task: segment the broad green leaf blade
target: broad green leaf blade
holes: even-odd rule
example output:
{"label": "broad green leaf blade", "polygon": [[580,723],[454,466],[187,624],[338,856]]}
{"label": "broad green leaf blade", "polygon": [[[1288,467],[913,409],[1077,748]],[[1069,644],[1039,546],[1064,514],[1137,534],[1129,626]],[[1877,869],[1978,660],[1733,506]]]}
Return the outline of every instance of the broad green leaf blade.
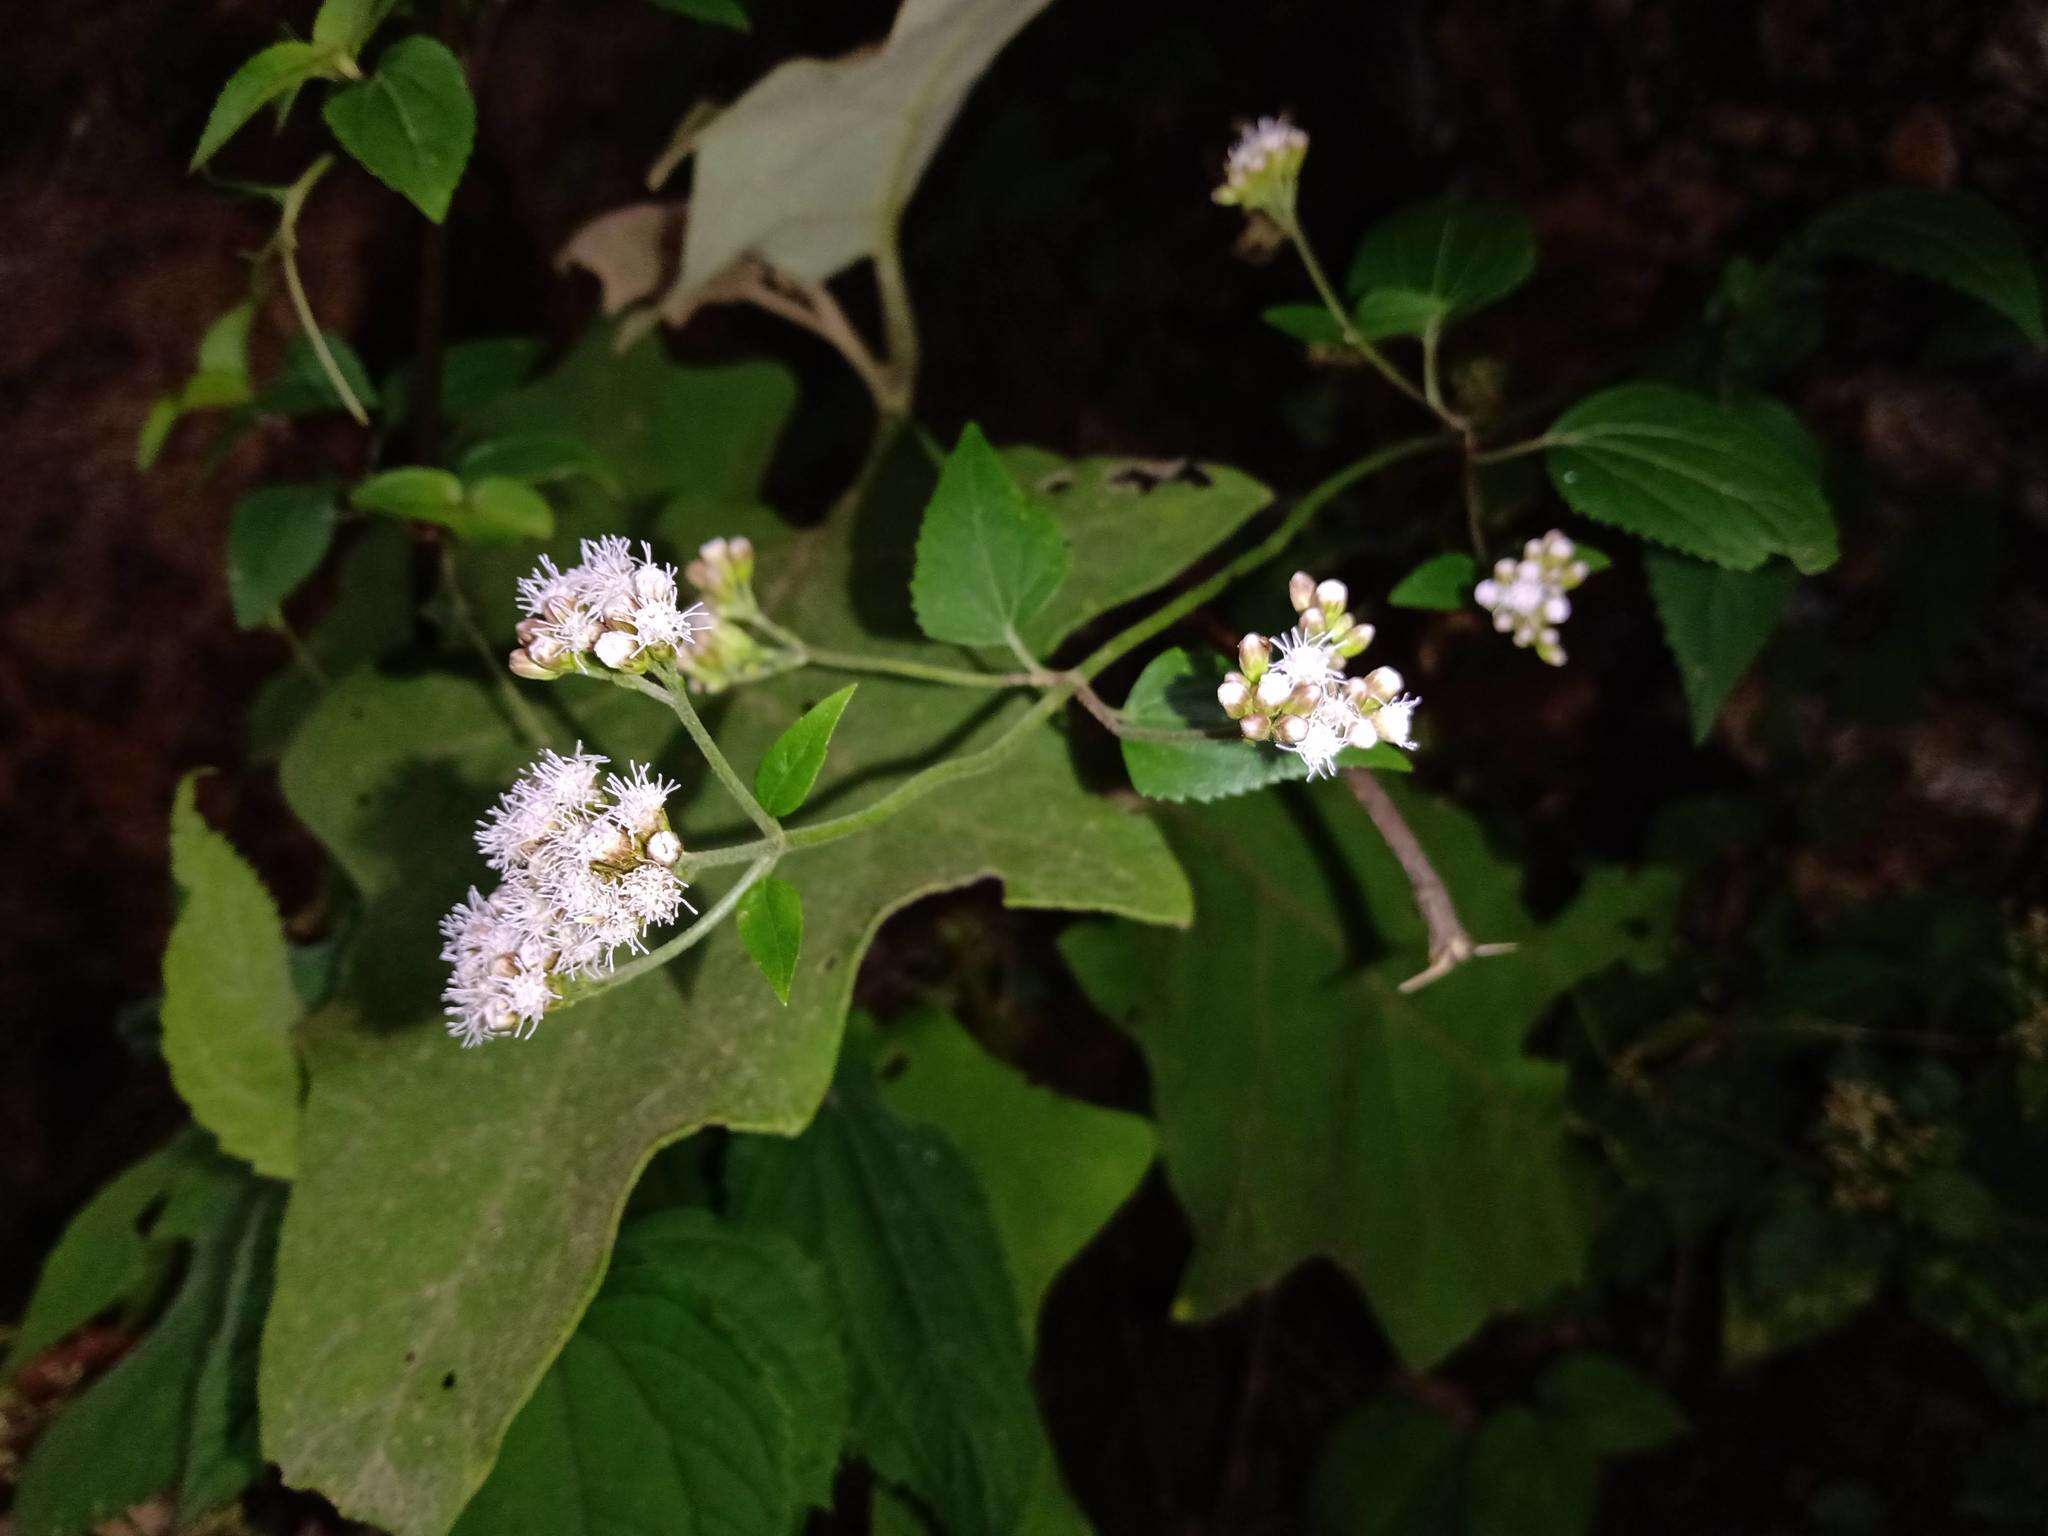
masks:
{"label": "broad green leaf blade", "polygon": [[1068,548],[1067,576],[1043,610],[1021,627],[1026,644],[1043,656],[1087,620],[1154,590],[1185,563],[1184,550],[1217,546],[1272,502],[1269,488],[1234,468],[1193,460],[1102,457],[1068,460],[1042,450],[1018,447],[1002,450],[1003,463],[1024,491],[1027,506],[1043,511],[1058,529]]}
{"label": "broad green leaf blade", "polygon": [[2021,231],[1998,208],[1968,192],[1895,187],[1864,194],[1817,216],[1793,245],[1794,254],[1847,255],[1939,282],[1979,300],[2012,321],[2037,348],[2048,344],[2037,272]]}
{"label": "broad green leaf blade", "polygon": [[833,733],[857,686],[851,683],[817,703],[775,741],[764,756],[756,772],[754,789],[757,798],[771,816],[786,818],[802,807],[823,767]]}
{"label": "broad green leaf blade", "polygon": [[739,0],[652,0],[659,8],[705,23],[744,32],[751,30],[751,19]]}
{"label": "broad green leaf blade", "polygon": [[1374,228],[1362,242],[1347,272],[1347,290],[1357,302],[1356,321],[1369,337],[1424,333],[1498,301],[1522,285],[1535,269],[1536,249],[1532,228],[1520,210],[1508,204],[1471,202],[1451,194],[1395,213]]}
{"label": "broad green leaf blade", "polygon": [[199,170],[234,134],[269,103],[315,79],[333,77],[337,50],[324,44],[284,41],[264,49],[245,62],[226,83],[215,102],[188,168]]}
{"label": "broad green leaf blade", "polygon": [[790,883],[771,876],[761,880],[744,895],[735,912],[737,932],[748,953],[783,1005],[787,1005],[803,937],[803,913],[800,895]]}
{"label": "broad green leaf blade", "polygon": [[240,380],[246,398],[249,384],[248,341],[255,314],[254,301],[245,301],[224,312],[208,327],[200,342],[196,359],[196,373]]}
{"label": "broad green leaf blade", "polygon": [[1336,345],[1342,342],[1344,333],[1336,319],[1324,305],[1300,303],[1270,307],[1262,312],[1261,318],[1267,325],[1306,345]]}
{"label": "broad green leaf blade", "polygon": [[523,433],[489,438],[469,448],[457,463],[457,473],[465,482],[487,477],[507,477],[534,485],[585,476],[601,481],[609,479],[605,463],[593,447],[581,440],[561,433]]}
{"label": "broad green leaf blade", "polygon": [[660,307],[671,317],[685,314],[703,288],[744,255],[755,255],[801,282],[823,282],[894,239],[899,218],[977,76],[1048,0],[905,0],[885,43],[833,61],[797,59],[778,66],[699,133],[681,273]]}
{"label": "broad green leaf blade", "polygon": [[143,1158],[103,1187],[72,1219],[42,1265],[37,1284],[0,1367],[0,1377],[11,1377],[29,1360],[117,1304],[130,1299],[149,1274],[148,1247],[141,1233],[141,1220],[190,1170],[211,1160],[200,1134],[190,1129],[163,1148]]}
{"label": "broad green leaf blade", "polygon": [[1511,1406],[1498,1411],[1478,1429],[1465,1468],[1465,1529],[1469,1536],[1582,1536],[1591,1529],[1598,1501],[1598,1462],[1594,1452],[1567,1429],[1525,1407]]}
{"label": "broad green leaf blade", "polygon": [[[1425,934],[1397,865],[1341,786],[1326,787],[1297,815],[1275,795],[1167,815],[1168,833],[1194,881],[1202,926],[1194,935],[1153,935],[1114,925],[1080,925],[1063,936],[1063,952],[1096,1005],[1135,1036],[1149,1061],[1167,1173],[1196,1230],[1195,1252],[1175,1308],[1182,1316],[1211,1317],[1315,1254],[1330,1256],[1357,1278],[1401,1358],[1418,1370],[1439,1361],[1495,1313],[1535,1305],[1580,1277],[1588,1235],[1560,1067],[1524,1056],[1523,1037],[1557,996],[1580,979],[1646,947],[1672,912],[1676,881],[1659,871],[1632,878],[1604,870],[1549,926],[1535,927],[1515,899],[1516,873],[1492,856],[1475,824],[1446,804],[1388,785],[1477,938],[1519,943],[1516,953],[1466,965],[1413,996],[1395,988],[1424,964]],[[1358,975],[1345,962],[1359,942],[1339,916],[1355,909],[1359,891],[1386,956]]]}
{"label": "broad green leaf blade", "polygon": [[[623,1203],[654,1150],[708,1123],[792,1133],[808,1122],[829,1084],[848,1002],[870,937],[891,913],[930,893],[996,878],[1011,905],[1108,911],[1143,921],[1186,922],[1190,893],[1150,822],[1082,789],[1062,734],[1047,727],[1020,732],[995,769],[953,783],[862,837],[792,854],[781,871],[806,891],[806,936],[787,1010],[774,1001],[730,928],[719,928],[680,963],[551,1017],[531,1042],[463,1053],[440,1032],[437,916],[486,874],[466,830],[528,756],[481,687],[445,676],[393,681],[365,672],[335,686],[303,728],[280,774],[290,804],[365,892],[361,931],[311,1053],[312,1088],[263,1361],[266,1446],[293,1485],[318,1487],[351,1513],[405,1536],[443,1532],[490,1468],[509,1425],[595,1292]],[[957,664],[951,653],[864,629],[867,559],[906,563],[930,473],[907,443],[872,497],[805,535],[758,533],[757,590],[768,613],[798,616],[813,643]],[[1021,715],[1025,701],[874,678],[842,722],[809,808],[822,816],[860,809],[936,757],[985,749]],[[751,762],[816,698],[802,678],[781,678],[732,695],[716,725],[727,754]],[[555,686],[588,743],[660,723],[661,711],[628,692],[573,678]],[[669,809],[690,846],[746,835],[714,784]],[[683,548],[721,529],[703,521],[672,525]],[[619,431],[626,456],[668,462]],[[703,906],[722,893],[716,877],[691,894]]]}
{"label": "broad green leaf blade", "polygon": [[443,43],[417,35],[400,40],[381,55],[374,74],[333,94],[322,113],[339,143],[375,177],[411,201],[434,223],[442,222],[473,147],[476,127],[475,108],[460,61]]}
{"label": "broad green leaf blade", "polygon": [[39,1439],[16,1490],[12,1521],[19,1536],[78,1536],[155,1494],[176,1489],[179,1522],[195,1521],[238,1491],[262,1467],[255,1443],[252,1358],[262,1319],[282,1191],[216,1159],[207,1167],[187,1171],[157,1230],[192,1244],[178,1291],[146,1337],[61,1414]]}
{"label": "broad green leaf blade", "polygon": [[847,1369],[822,1274],[792,1243],[770,1233],[739,1233],[702,1211],[665,1211],[640,1219],[625,1228],[602,1290],[507,1436],[504,1453],[456,1526],[457,1536],[555,1536],[574,1531],[722,1531],[738,1536],[790,1536],[808,1506],[827,1503],[847,1420]]}
{"label": "broad green leaf blade", "polygon": [[466,484],[462,512],[453,526],[461,537],[477,543],[507,543],[546,538],[554,532],[554,515],[550,502],[523,480],[494,474]]}
{"label": "broad green leaf blade", "polygon": [[969,423],[944,466],[920,531],[910,592],[920,628],[933,640],[973,646],[995,646],[1021,635],[1023,625],[1047,606],[1066,575],[1069,554],[1059,527],[1045,511],[1031,505],[979,428]]}
{"label": "broad green leaf blade", "polygon": [[1027,1344],[1034,1340],[1043,1299],[1054,1279],[1135,1190],[1156,1153],[1156,1135],[1143,1117],[1075,1101],[1030,1083],[1016,1070],[991,1056],[955,1021],[937,1009],[923,1009],[883,1030],[876,1051],[883,1100],[898,1114],[940,1129],[976,1173],[1002,1244]]}
{"label": "broad green leaf blade", "polygon": [[146,472],[155,466],[170,435],[183,413],[181,399],[176,396],[164,396],[152,402],[138,433],[135,463],[139,471]]}
{"label": "broad green leaf blade", "polygon": [[[1227,736],[1214,740],[1179,743],[1126,739],[1119,744],[1134,788],[1149,800],[1208,802],[1307,777],[1307,769],[1297,754]],[[1178,647],[1155,656],[1133,686],[1123,711],[1131,723],[1149,729],[1175,729],[1193,732],[1235,728],[1217,701],[1217,689],[1227,669],[1221,657],[1210,655],[1198,660]],[[1361,766],[1384,772],[1411,772],[1407,754],[1381,743],[1366,751],[1347,748],[1338,758],[1343,767]]]}
{"label": "broad green leaf blade", "polygon": [[1547,1369],[1537,1383],[1537,1399],[1546,1416],[1568,1427],[1590,1450],[1601,1456],[1625,1456],[1652,1450],[1687,1433],[1687,1420],[1672,1400],[1627,1363],[1596,1351],[1580,1351],[1561,1358]]}
{"label": "broad green leaf blade", "polygon": [[1687,391],[1660,384],[1628,384],[1597,393],[1565,412],[1547,433],[1549,474],[1561,498],[1582,515],[1729,569],[1753,571],[1773,554],[1783,554],[1809,575],[1833,564],[1838,555],[1833,517],[1812,470],[1744,412]]}
{"label": "broad green leaf blade", "polygon": [[1477,578],[1477,565],[1471,556],[1454,552],[1436,556],[1412,570],[1389,592],[1387,600],[1390,606],[1437,611],[1458,611],[1470,601],[1471,590]]}
{"label": "broad green leaf blade", "polygon": [[1392,1396],[1375,1399],[1341,1419],[1320,1450],[1308,1493],[1312,1536],[1462,1536],[1460,1464],[1466,1437],[1456,1424],[1412,1400]]}
{"label": "broad green leaf blade", "polygon": [[459,522],[464,510],[464,489],[461,481],[448,470],[421,466],[410,466],[383,471],[360,482],[350,493],[350,505],[354,510],[453,527]]}
{"label": "broad green leaf blade", "polygon": [[[256,401],[257,409],[288,415],[305,415],[346,410],[305,334],[294,334],[287,342],[278,375],[262,390]],[[344,338],[324,330],[321,336],[338,369],[360,403],[374,409],[380,398],[355,350]]]}
{"label": "broad green leaf blade", "polygon": [[867,1065],[850,1051],[814,1124],[794,1142],[755,1137],[736,1143],[728,1162],[733,1208],[743,1226],[788,1233],[825,1269],[845,1334],[852,1371],[851,1443],[884,1477],[908,1487],[931,1505],[954,1536],[998,1536],[1012,1530],[1037,1477],[1043,1453],[1014,1293],[984,1198],[968,1165],[941,1134],[895,1116],[879,1099]]}
{"label": "broad green leaf blade", "polygon": [[[496,404],[528,380],[546,349],[540,340],[519,336],[500,336],[458,343],[448,348],[442,360],[441,409],[448,421],[466,428],[474,415]],[[409,421],[413,407],[412,394],[413,370],[409,362],[391,371],[386,380],[382,416],[387,429],[398,427]]]}
{"label": "broad green leaf blade", "polygon": [[386,18],[396,9],[398,0],[323,0],[312,24],[313,42],[337,49],[351,57],[357,54]]}
{"label": "broad green leaf blade", "polygon": [[337,513],[334,489],[326,484],[264,486],[243,496],[236,506],[230,526],[228,549],[228,587],[236,625],[249,630],[273,622],[285,600],[320,566],[332,541]]}
{"label": "broad green leaf blade", "polygon": [[225,839],[208,827],[197,811],[192,774],[179,785],[171,819],[171,866],[183,899],[163,957],[163,1051],[174,1085],[201,1124],[214,1133],[225,1150],[251,1163],[261,1173],[288,1179],[295,1172],[302,1078],[292,1033],[302,1011],[290,977],[288,957],[276,907],[259,879]]}
{"label": "broad green leaf blade", "polygon": [[1649,550],[1645,557],[1646,575],[1668,643],[1679,666],[1696,742],[1707,740],[1722,702],[1761,652],[1779,620],[1798,580],[1791,566],[1775,561],[1755,571],[1732,571],[1681,556]]}

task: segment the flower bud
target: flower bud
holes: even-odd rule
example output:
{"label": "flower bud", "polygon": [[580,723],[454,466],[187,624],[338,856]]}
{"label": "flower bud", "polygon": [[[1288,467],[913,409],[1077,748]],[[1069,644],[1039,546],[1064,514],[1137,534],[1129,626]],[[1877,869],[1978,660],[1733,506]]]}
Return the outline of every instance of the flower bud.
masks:
{"label": "flower bud", "polygon": [[1306,715],[1312,713],[1325,698],[1324,689],[1316,683],[1304,681],[1293,688],[1282,707],[1283,712],[1292,715]]}
{"label": "flower bud", "polygon": [[1309,719],[1299,715],[1291,715],[1276,721],[1274,728],[1274,734],[1277,740],[1284,745],[1298,747],[1307,736],[1309,729]]}
{"label": "flower bud", "polygon": [[1249,681],[1257,682],[1269,667],[1271,652],[1269,642],[1263,637],[1255,633],[1244,635],[1239,645],[1238,654],[1240,664]]}
{"label": "flower bud", "polygon": [[633,861],[637,850],[630,834],[622,827],[607,825],[594,830],[592,839],[587,848],[588,855],[594,861],[615,866],[624,866]]}
{"label": "flower bud", "polygon": [[1273,731],[1273,722],[1268,716],[1255,714],[1247,716],[1240,721],[1240,729],[1244,739],[1253,742],[1261,742],[1270,738]]}
{"label": "flower bud", "polygon": [[618,630],[608,630],[596,641],[595,652],[598,660],[606,666],[615,669],[626,670],[635,657],[638,649],[637,638],[632,634]]}
{"label": "flower bud", "polygon": [[1368,624],[1359,624],[1352,627],[1339,642],[1336,648],[1339,658],[1349,659],[1362,653],[1371,643],[1376,633],[1375,626]]}
{"label": "flower bud", "polygon": [[1268,711],[1277,710],[1286,704],[1293,688],[1284,675],[1269,670],[1258,681],[1255,691],[1255,699],[1260,708]]}
{"label": "flower bud", "polygon": [[1405,749],[1412,749],[1412,716],[1417,701],[1411,697],[1389,703],[1373,716],[1373,725],[1378,736],[1390,744]]}
{"label": "flower bud", "polygon": [[673,866],[681,857],[684,849],[681,839],[671,830],[664,828],[648,838],[646,846],[646,857],[652,861],[663,866]]}
{"label": "flower bud", "polygon": [[653,564],[643,564],[633,574],[632,585],[635,596],[644,602],[653,603],[670,602],[675,598],[676,586],[673,576],[666,570]]}
{"label": "flower bud", "polygon": [[542,621],[536,617],[529,617],[520,620],[514,629],[521,646],[531,647],[542,632]]}
{"label": "flower bud", "polygon": [[1372,696],[1384,702],[1393,700],[1402,691],[1404,679],[1397,669],[1390,666],[1382,666],[1368,673],[1364,681]]}
{"label": "flower bud", "polygon": [[1370,748],[1378,742],[1379,736],[1373,717],[1358,713],[1347,723],[1346,742],[1348,746],[1360,749]]}
{"label": "flower bud", "polygon": [[1217,690],[1218,701],[1226,714],[1233,718],[1239,718],[1246,712],[1251,700],[1250,687],[1241,674],[1233,673],[1228,675]]}
{"label": "flower bud", "polygon": [[1304,635],[1313,636],[1322,634],[1328,626],[1328,621],[1323,609],[1311,607],[1301,614],[1299,628]]}
{"label": "flower bud", "polygon": [[513,649],[508,659],[508,667],[515,675],[532,680],[551,680],[556,674],[535,661],[525,647]]}
{"label": "flower bud", "polygon": [[1568,620],[1571,610],[1570,600],[1561,594],[1547,598],[1543,608],[1543,616],[1550,625],[1560,624]]}
{"label": "flower bud", "polygon": [[1345,610],[1348,600],[1348,589],[1345,583],[1336,579],[1326,579],[1314,587],[1315,600],[1326,610],[1334,614]]}
{"label": "flower bud", "polygon": [[1290,577],[1288,589],[1290,600],[1297,613],[1304,613],[1315,604],[1318,589],[1315,579],[1306,572],[1297,571]]}

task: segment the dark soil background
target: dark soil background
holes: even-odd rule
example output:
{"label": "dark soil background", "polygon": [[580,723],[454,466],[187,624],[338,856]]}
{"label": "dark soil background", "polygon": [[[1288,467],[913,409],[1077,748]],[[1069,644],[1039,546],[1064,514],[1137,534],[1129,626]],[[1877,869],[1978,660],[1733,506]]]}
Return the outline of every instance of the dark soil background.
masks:
{"label": "dark soil background", "polygon": [[[1889,182],[1977,188],[2035,232],[2048,225],[2048,5],[2036,0],[1441,0],[1056,0],[980,86],[911,213],[911,266],[928,356],[920,401],[943,437],[972,413],[994,437],[1078,451],[1200,452],[1296,492],[1376,439],[1416,429],[1409,408],[1363,375],[1314,371],[1256,313],[1307,290],[1286,262],[1263,267],[1234,250],[1241,222],[1207,198],[1234,119],[1285,108],[1313,133],[1304,214],[1333,265],[1376,215],[1448,185],[1516,200],[1535,218],[1545,257],[1535,284],[1473,325],[1464,349],[1505,363],[1513,399],[1564,401],[1697,317],[1731,254],[1761,254],[1829,200]],[[221,560],[230,505],[248,485],[363,453],[347,424],[266,428],[213,465],[204,429],[182,431],[153,475],[134,469],[134,436],[151,399],[183,378],[204,325],[239,297],[264,226],[248,206],[183,172],[216,88],[246,54],[311,19],[311,0],[15,1],[0,65],[0,520],[9,554],[0,576],[0,947],[9,1003],[0,1041],[0,1315],[19,1307],[40,1254],[84,1196],[182,1118],[163,1071],[122,1043],[122,1009],[150,995],[171,906],[163,844],[172,784],[189,767],[240,762],[244,710],[283,647],[232,628]],[[1859,559],[1964,498],[2004,509],[2007,571],[1963,679],[1890,733],[1806,721],[1810,750],[1876,792],[1899,835],[1800,851],[1795,878],[1814,909],[1948,880],[2039,902],[2048,604],[2037,578],[2048,527],[2042,364],[1936,370],[1914,361],[1936,295],[1863,272],[1832,289],[1827,347],[1787,387],[1831,447],[1864,456],[1883,493],[1830,598],[1854,609]],[[1187,1237],[1157,1178],[1054,1292],[1040,1381],[1070,1481],[1105,1532],[1284,1532],[1321,1431],[1388,1376],[1391,1360],[1345,1281],[1313,1266],[1226,1323],[1195,1331],[1165,1321]],[[882,34],[891,6],[759,0],[751,37],[688,25],[640,0],[506,0],[486,12],[473,53],[481,138],[452,219],[451,333],[573,335],[595,309],[594,285],[553,271],[552,255],[584,219],[639,196],[642,171],[694,98],[729,98],[783,56],[841,51]],[[1699,1432],[1611,1483],[1603,1530],[1800,1531],[1813,1495],[1844,1479],[1883,1488],[1897,1532],[1952,1529],[1956,1466],[1998,1411],[1974,1365],[1937,1335],[1889,1312],[1737,1382],[1712,1380],[1712,1300],[1682,1293],[1659,1319],[1661,1361]],[[1695,754],[1638,580],[1576,624],[1570,669],[1504,666],[1474,621],[1401,621],[1446,732],[1440,759],[1461,796],[1523,817],[1532,846],[1633,851],[1656,801],[1772,759],[1736,698],[1715,745]],[[333,175],[306,216],[304,263],[319,310],[382,373],[408,353],[421,221],[358,174]],[[871,986],[980,954],[996,992],[1053,1014],[1081,1009],[1034,928],[998,925],[974,893],[891,926]],[[262,866],[288,913],[312,899],[318,872],[260,770],[211,785],[209,807]],[[1086,1096],[1141,1103],[1137,1058],[1108,1031],[1082,1060],[1055,1060],[1024,1017],[1012,1032],[1025,1063]],[[1390,579],[1456,528],[1443,485],[1418,480],[1414,508],[1370,536],[1360,569]],[[802,366],[811,395],[846,396],[824,352],[758,321],[714,315],[679,343],[690,353],[769,347]],[[1515,1375],[1547,1344],[1509,1326],[1461,1356],[1454,1396]],[[277,141],[252,131],[227,159],[233,174],[280,176],[311,157],[314,113]],[[829,432],[780,472],[784,504],[819,506],[841,465]]]}

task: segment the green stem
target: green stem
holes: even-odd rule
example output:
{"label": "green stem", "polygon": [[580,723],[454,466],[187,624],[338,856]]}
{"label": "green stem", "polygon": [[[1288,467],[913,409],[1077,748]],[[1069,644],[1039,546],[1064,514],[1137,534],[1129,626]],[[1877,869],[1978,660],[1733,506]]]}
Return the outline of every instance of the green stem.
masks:
{"label": "green stem", "polygon": [[1074,670],[1084,679],[1091,680],[1120,658],[1216,597],[1235,581],[1281,554],[1323,507],[1356,482],[1421,452],[1453,443],[1456,439],[1439,434],[1400,441],[1369,454],[1334,474],[1302,496],[1271,535],[1154,612],[1104,643]]}
{"label": "green stem", "polygon": [[1560,442],[1546,434],[1495,449],[1471,451],[1469,457],[1474,464],[1481,464],[1499,462],[1541,451],[1553,446],[1558,446]]}
{"label": "green stem", "polygon": [[615,969],[603,979],[579,988],[556,1004],[557,1009],[573,1006],[667,964],[705,939],[733,910],[744,896],[775,864],[775,854],[769,851],[758,856],[737,882],[687,928],[661,945]]}
{"label": "green stem", "polygon": [[627,685],[665,703],[677,717],[727,792],[761,830],[770,844],[783,847],[785,834],[779,822],[765,810],[716,744],[688,697],[686,685],[678,675],[668,671],[659,686],[641,677],[621,676]]}
{"label": "green stem", "polygon": [[503,656],[494,651],[478,623],[460,581],[451,544],[443,541],[440,548],[440,572],[442,585],[454,622],[482,662],[486,673],[514,723],[535,748],[547,748],[556,745],[555,735],[532,708],[506,669]]}
{"label": "green stem", "polygon": [[1038,680],[1036,674],[1024,672],[993,673],[928,664],[910,660],[812,647],[799,641],[805,661],[809,664],[833,670],[894,676],[967,688],[1002,689],[1029,685]]}
{"label": "green stem", "polygon": [[1451,424],[1451,418],[1410,381],[1383,353],[1364,337],[1337,295],[1297,220],[1291,216],[1279,224],[1295,248],[1319,296],[1339,326],[1346,344],[1358,353],[1401,393]]}
{"label": "green stem", "polygon": [[920,359],[919,337],[900,250],[900,220],[891,218],[874,253],[875,276],[881,304],[888,369],[893,387],[889,397],[877,400],[884,415],[906,419],[910,416]]}

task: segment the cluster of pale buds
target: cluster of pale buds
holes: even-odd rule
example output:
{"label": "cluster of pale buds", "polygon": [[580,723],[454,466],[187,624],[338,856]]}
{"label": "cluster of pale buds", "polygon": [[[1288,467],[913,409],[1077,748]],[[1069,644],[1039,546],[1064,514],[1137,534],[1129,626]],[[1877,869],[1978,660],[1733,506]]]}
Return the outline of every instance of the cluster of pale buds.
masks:
{"label": "cluster of pale buds", "polygon": [[1371,643],[1373,626],[1358,623],[1347,609],[1348,594],[1342,581],[1317,582],[1304,572],[1294,574],[1288,591],[1301,621],[1295,629],[1273,641],[1254,633],[1242,638],[1238,652],[1239,670],[1228,673],[1218,690],[1218,701],[1249,742],[1269,742],[1301,757],[1312,779],[1335,773],[1338,755],[1347,747],[1364,749],[1381,742],[1412,749],[1412,716],[1419,699],[1403,693],[1403,679],[1396,669],[1384,665],[1357,679],[1345,676],[1345,666]]}
{"label": "cluster of pale buds", "polygon": [[1227,156],[1223,182],[1212,194],[1218,204],[1241,207],[1251,213],[1262,214],[1284,224],[1293,217],[1299,176],[1308,148],[1308,136],[1284,117],[1263,117],[1244,127]]}
{"label": "cluster of pale buds", "polygon": [[781,671],[785,656],[743,626],[761,615],[752,584],[755,565],[755,549],[747,537],[715,538],[703,544],[683,572],[709,612],[713,625],[703,643],[677,661],[693,692],[713,693]]}
{"label": "cluster of pale buds", "polygon": [[1569,538],[1554,529],[1542,538],[1528,540],[1521,560],[1504,559],[1496,563],[1491,577],[1478,583],[1474,593],[1476,602],[1491,613],[1497,631],[1511,635],[1517,647],[1534,647],[1540,659],[1553,666],[1562,666],[1567,658],[1559,637],[1559,626],[1568,619],[1573,608],[1567,594],[1583,583],[1591,571]]}
{"label": "cluster of pale buds", "polygon": [[509,657],[510,670],[523,677],[546,680],[599,667],[633,674],[687,654],[713,622],[702,604],[681,605],[673,566],[656,563],[644,542],[637,558],[628,539],[612,536],[582,542],[580,563],[562,571],[545,555],[534,573],[520,581],[517,591],[526,616],[518,626],[519,647]]}
{"label": "cluster of pale buds", "polygon": [[448,1032],[469,1047],[503,1036],[529,1036],[561,996],[564,979],[607,973],[619,948],[641,953],[647,927],[670,922],[688,905],[675,870],[684,848],[666,818],[666,800],[676,787],[635,763],[625,775],[600,773],[608,759],[579,750],[568,757],[545,751],[512,785],[478,827],[476,841],[502,882],[488,897],[475,889],[442,920],[443,957],[453,969],[443,994]]}

